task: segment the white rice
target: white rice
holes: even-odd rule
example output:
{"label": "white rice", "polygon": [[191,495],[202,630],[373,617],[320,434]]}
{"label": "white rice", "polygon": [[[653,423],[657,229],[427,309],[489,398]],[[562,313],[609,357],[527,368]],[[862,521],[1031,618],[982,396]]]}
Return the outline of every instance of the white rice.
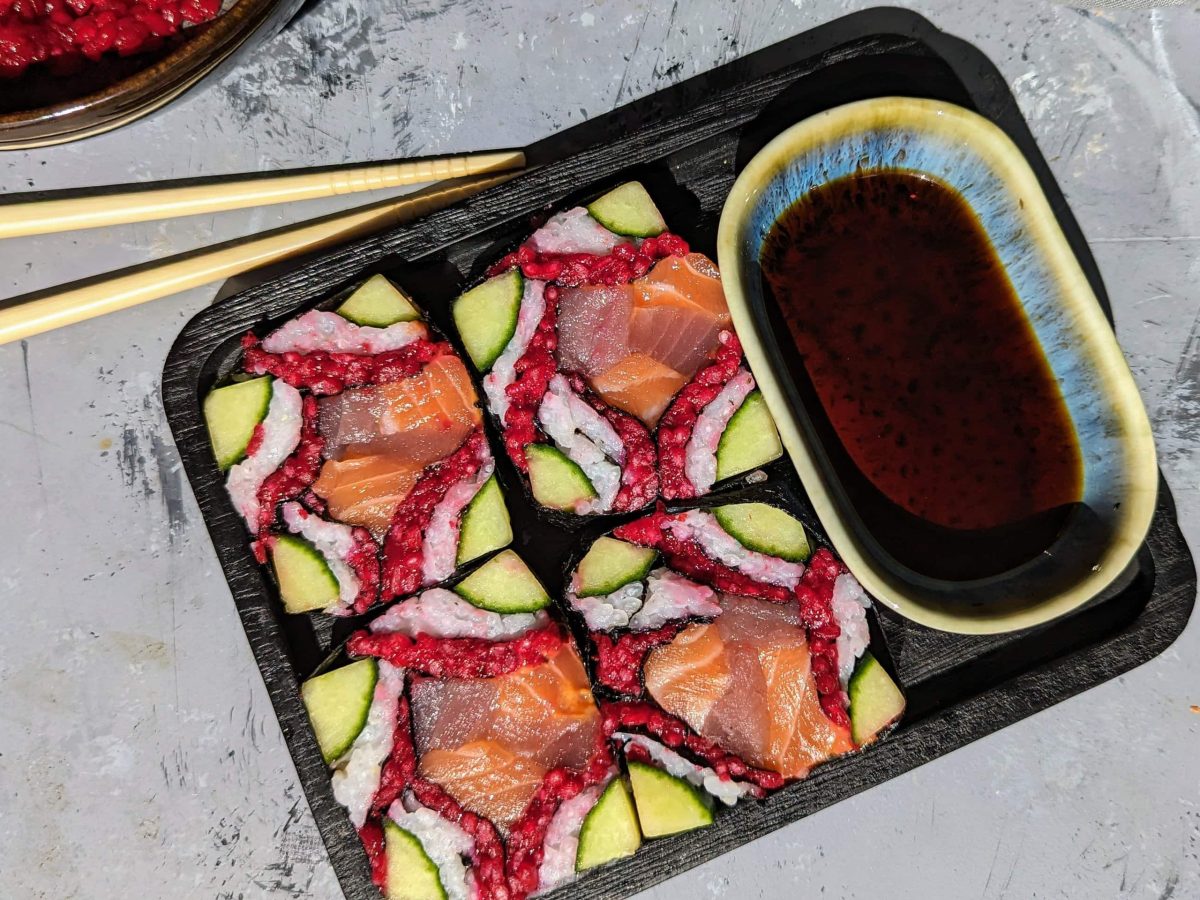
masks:
{"label": "white rice", "polygon": [[474,852],[474,841],[467,832],[458,825],[445,819],[433,810],[423,806],[407,793],[401,800],[397,800],[388,810],[388,817],[397,825],[417,839],[425,852],[438,870],[438,876],[448,900],[471,900],[477,893],[474,879],[470,875],[463,857],[469,857]]}
{"label": "white rice", "polygon": [[538,410],[538,422],[560,450],[579,466],[591,482],[597,494],[596,499],[578,504],[575,512],[580,515],[608,511],[612,506],[620,487],[622,464],[624,460],[624,446],[616,432],[603,416],[597,412],[572,390],[566,377],[555,374]]}
{"label": "white rice", "polygon": [[715,592],[710,588],[692,581],[666,568],[659,568],[650,573],[647,580],[647,597],[641,609],[629,619],[629,627],[636,631],[654,630],[669,622],[694,616],[713,617],[720,615],[722,609],[716,602]]}
{"label": "white rice", "polygon": [[436,638],[452,638],[471,637],[494,641],[513,639],[529,631],[545,627],[549,620],[546,612],[500,614],[480,609],[447,589],[433,588],[392,606],[389,610],[371,622],[370,629],[373,633],[400,633],[413,637],[421,633]]}
{"label": "white rice", "polygon": [[640,581],[633,581],[607,595],[584,597],[577,597],[578,577],[577,573],[572,580],[572,587],[567,594],[568,601],[575,610],[582,614],[590,631],[611,631],[629,626],[631,616],[638,612],[642,605],[642,597],[646,586]]}
{"label": "white rice", "polygon": [[599,255],[607,255],[613,248],[627,239],[616,235],[592,218],[584,207],[576,207],[552,216],[541,228],[534,232],[529,241],[534,250],[540,253],[583,253]]}
{"label": "white rice", "polygon": [[258,491],[265,479],[278,469],[299,444],[302,425],[302,399],[298,390],[276,378],[272,384],[272,394],[267,414],[261,425],[263,431],[262,440],[253,454],[230,469],[226,481],[226,486],[234,506],[252,532],[258,531],[259,508]]}
{"label": "white rice", "polygon": [[755,386],[754,378],[748,370],[742,368],[704,408],[698,416],[686,447],[685,475],[699,493],[707,493],[716,481],[717,465],[716,455],[721,437],[731,419]]}
{"label": "white rice", "polygon": [[484,447],[485,462],[473,478],[456,483],[449,488],[443,498],[434,508],[424,534],[422,545],[422,583],[428,585],[443,581],[451,576],[457,568],[457,555],[460,537],[461,515],[466,506],[472,501],[494,470],[494,463],[489,451]]}
{"label": "white rice", "polygon": [[334,798],[348,810],[349,817],[356,829],[362,827],[380,783],[382,765],[391,753],[400,696],[404,688],[404,670],[379,660],[379,676],[365,726],[348,751],[338,762],[331,779]]}
{"label": "white rice", "polygon": [[729,806],[736,804],[742,797],[758,795],[759,790],[754,784],[721,778],[712,768],[697,765],[659,742],[642,735],[614,731],[613,738],[623,741],[626,745],[635,744],[645,749],[655,763],[670,775],[684,779]]}
{"label": "white rice", "polygon": [[398,349],[428,336],[427,326],[421,321],[400,322],[383,328],[356,325],[335,312],[312,310],[287,322],[263,340],[261,348],[271,353],[297,352],[304,353],[320,350],[361,355],[369,355]]}
{"label": "white rice", "polygon": [[668,518],[664,526],[676,537],[682,540],[694,539],[715,560],[760,582],[781,586],[791,589],[798,584],[805,570],[805,566],[748,549],[721,528],[715,517],[709,513],[698,510],[692,510],[678,516]]}
{"label": "white rice", "polygon": [[354,570],[346,561],[355,545],[351,526],[326,520],[312,513],[296,502],[289,502],[282,505],[282,517],[290,532],[306,539],[319,551],[339,584],[339,597],[337,603],[326,611],[331,613],[352,607],[360,588],[360,582]]}
{"label": "white rice", "polygon": [[491,370],[483,379],[484,391],[488,398],[491,411],[504,425],[509,404],[506,389],[516,380],[515,364],[524,355],[545,313],[546,303],[544,295],[545,282],[526,279],[514,335],[494,363]]}
{"label": "white rice", "polygon": [[871,601],[855,577],[849,573],[844,573],[835,580],[832,601],[832,609],[841,632],[836,642],[839,676],[842,687],[846,688],[857,661],[869,645],[870,637],[866,613]]}
{"label": "white rice", "polygon": [[538,886],[534,895],[546,892],[574,880],[576,876],[575,867],[580,833],[584,820],[596,804],[607,785],[607,781],[582,790],[574,797],[563,802],[549,823],[543,846],[543,860],[539,870]]}

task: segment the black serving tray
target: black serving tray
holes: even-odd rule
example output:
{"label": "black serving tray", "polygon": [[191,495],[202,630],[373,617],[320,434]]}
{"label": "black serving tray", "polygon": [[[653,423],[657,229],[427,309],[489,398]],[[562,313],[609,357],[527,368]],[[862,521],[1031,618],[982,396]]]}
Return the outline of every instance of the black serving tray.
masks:
{"label": "black serving tray", "polygon": [[[249,552],[246,531],[230,504],[209,450],[200,399],[238,356],[238,337],[317,304],[366,275],[383,271],[414,295],[438,328],[451,335],[448,304],[496,255],[521,239],[538,216],[633,176],[645,181],[672,226],[700,251],[713,255],[717,222],[726,194],[741,166],[776,133],[822,109],[873,96],[906,95],[947,100],[977,111],[1001,126],[1025,153],[1110,321],[1107,295],[1085,242],[1000,73],[981,52],[910,12],[884,8],[847,16],[616,110],[526,148],[533,171],[423,220],[314,257],[267,281],[251,285],[189,321],[168,356],[163,379],[164,406],[183,461],[341,887],[349,900],[376,900],[365,857],[344,812],[336,803],[299,695],[299,684],[335,650],[345,626],[333,630],[326,616],[284,616],[271,586]],[[1177,524],[1172,497],[1162,482],[1154,523],[1135,563],[1106,594],[1061,620],[1023,632],[981,638],[934,632],[880,609],[877,621],[910,704],[904,720],[891,736],[858,754],[818,767],[809,778],[767,798],[723,811],[713,828],[647,843],[635,857],[593,872],[554,895],[587,898],[623,897],[982,737],[1157,656],[1183,631],[1196,597],[1196,571]],[[533,508],[503,453],[497,453],[499,474],[513,516],[516,548],[559,597],[565,568],[581,544],[618,523],[612,516],[563,528]],[[789,463],[768,466],[769,488],[792,495],[802,518],[814,519]]]}

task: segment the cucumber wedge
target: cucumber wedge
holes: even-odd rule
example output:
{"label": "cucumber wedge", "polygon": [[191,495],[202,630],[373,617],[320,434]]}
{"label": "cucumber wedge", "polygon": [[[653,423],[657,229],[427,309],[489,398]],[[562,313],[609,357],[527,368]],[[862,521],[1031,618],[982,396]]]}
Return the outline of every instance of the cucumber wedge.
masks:
{"label": "cucumber wedge", "polygon": [[272,395],[272,379],[269,375],[216,388],[204,400],[204,413],[211,443],[219,468],[224,471],[243,459],[256,427],[265,419]]}
{"label": "cucumber wedge", "polygon": [[606,595],[629,583],[642,580],[651,569],[657,557],[657,550],[638,546],[618,539],[605,536],[599,538],[591,547],[578,565],[579,586],[577,596],[586,597]]}
{"label": "cucumber wedge", "polygon": [[384,831],[387,878],[384,893],[387,900],[446,900],[447,894],[441,882],[438,869],[417,837],[389,820],[384,821]]}
{"label": "cucumber wedge", "polygon": [[325,762],[331,765],[348,751],[366,724],[378,677],[378,666],[375,659],[364,659],[305,681],[301,687],[301,694]]}
{"label": "cucumber wedge", "polygon": [[617,777],[612,780],[584,820],[580,831],[575,870],[580,872],[617,859],[633,855],[641,845],[641,833],[629,790],[623,778]]}
{"label": "cucumber wedge", "polygon": [[321,553],[308,541],[296,535],[276,535],[271,542],[270,557],[285,609],[288,613],[301,613],[325,608],[338,601],[340,593],[339,583]]}
{"label": "cucumber wedge", "polygon": [[659,837],[697,829],[713,824],[713,813],[706,795],[683,779],[675,777],[651,765],[631,760],[627,765],[642,833],[647,838]]}
{"label": "cucumber wedge", "polygon": [[487,280],[458,297],[452,305],[452,316],[465,348],[477,370],[482,373],[487,372],[511,340],[516,329],[524,287],[524,280],[519,269],[515,268]]}
{"label": "cucumber wedge", "polygon": [[764,503],[740,503],[713,508],[713,514],[721,528],[747,548],[792,562],[802,562],[810,556],[810,547],[803,525],[791,516],[779,509]]}
{"label": "cucumber wedge", "polygon": [[489,560],[455,587],[454,591],[473,605],[486,610],[503,614],[533,612],[544,608],[550,603],[550,598],[541,584],[516,553],[511,550],[506,550]]}
{"label": "cucumber wedge", "polygon": [[347,298],[335,311],[350,321],[362,326],[385,327],[397,323],[420,319],[421,315],[409,298],[385,277],[377,274],[368,279]]}
{"label": "cucumber wedge", "polygon": [[667,224],[645,188],[639,182],[633,181],[621,185],[599,198],[587,207],[587,211],[596,221],[614,233],[634,237],[650,237],[659,235],[666,230]]}
{"label": "cucumber wedge", "polygon": [[492,476],[480,489],[462,513],[456,562],[459,566],[511,543],[513,536],[510,519],[501,490],[496,478]]}
{"label": "cucumber wedge", "polygon": [[859,660],[849,682],[848,689],[850,704],[851,736],[856,745],[860,746],[870,743],[886,728],[898,720],[905,709],[906,701],[898,687],[883,667],[867,650]]}
{"label": "cucumber wedge", "polygon": [[531,444],[526,449],[531,490],[535,500],[544,507],[572,513],[578,504],[595,498],[597,494],[592,484],[580,467],[555,447],[547,444]]}
{"label": "cucumber wedge", "polygon": [[716,453],[717,468],[716,477],[718,481],[753,470],[782,456],[782,447],[776,427],[760,391],[754,390],[749,394],[731,418],[721,436]]}

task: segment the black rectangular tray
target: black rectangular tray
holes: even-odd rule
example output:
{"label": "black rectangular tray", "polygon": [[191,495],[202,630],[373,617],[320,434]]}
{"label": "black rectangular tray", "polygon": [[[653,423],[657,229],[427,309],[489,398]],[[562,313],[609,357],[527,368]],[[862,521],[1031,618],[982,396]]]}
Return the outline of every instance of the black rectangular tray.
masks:
{"label": "black rectangular tray", "polygon": [[[299,683],[319,666],[343,635],[324,617],[285,616],[264,574],[251,555],[244,526],[233,510],[208,448],[200,399],[238,357],[240,336],[311,307],[369,273],[384,272],[412,293],[441,330],[450,335],[448,303],[499,254],[521,240],[537,214],[636,176],[648,185],[672,227],[702,252],[712,255],[720,209],[737,172],[773,135],[816,111],[870,96],[907,95],[947,100],[975,110],[1000,125],[1025,153],[1106,313],[1112,317],[1095,262],[1000,73],[981,52],[907,11],[884,8],[847,16],[665,90],[526,148],[533,171],[419,222],[319,255],[270,280],[254,284],[199,314],[187,324],[168,356],[163,379],[164,406],[184,464],[341,887],[349,900],[376,900],[364,854],[343,810],[336,802],[299,696]],[[747,802],[725,811],[710,829],[647,843],[635,857],[594,872],[553,895],[586,898],[624,897],[1026,717],[1141,664],[1165,649],[1183,631],[1196,597],[1195,567],[1178,527],[1172,497],[1163,481],[1151,532],[1130,569],[1106,594],[1065,618],[1027,632],[974,638],[931,631],[880,608],[878,622],[910,704],[899,730],[863,752],[819,767],[810,777],[759,802]],[[515,547],[560,597],[565,563],[578,541],[615,525],[612,519],[563,530],[534,510],[504,454],[498,454],[498,471],[514,518]],[[789,464],[772,464],[771,479],[790,492],[799,490]],[[801,516],[813,518],[800,491]]]}

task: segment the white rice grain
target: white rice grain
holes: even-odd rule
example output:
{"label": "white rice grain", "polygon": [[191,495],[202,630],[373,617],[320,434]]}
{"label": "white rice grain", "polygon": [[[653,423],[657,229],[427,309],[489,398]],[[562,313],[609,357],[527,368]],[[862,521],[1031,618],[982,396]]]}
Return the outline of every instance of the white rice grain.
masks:
{"label": "white rice grain", "polygon": [[631,617],[641,608],[645,585],[640,581],[633,581],[606,595],[585,597],[579,597],[576,593],[578,586],[578,574],[572,578],[572,586],[567,595],[568,602],[577,611],[582,614],[589,629],[593,631],[611,631],[629,626]]}
{"label": "white rice grain", "polygon": [[476,894],[474,879],[470,874],[464,859],[474,853],[474,841],[467,832],[458,825],[442,817],[435,811],[423,806],[407,793],[401,800],[397,800],[388,810],[388,817],[398,826],[416,838],[429,858],[438,869],[438,876],[448,900],[471,900]]}
{"label": "white rice grain", "polygon": [[846,688],[857,661],[869,645],[870,637],[866,613],[870,600],[856,578],[851,573],[844,573],[835,580],[832,601],[833,613],[841,631],[836,643],[839,677],[842,687]]}
{"label": "white rice grain", "polygon": [[645,749],[655,763],[670,775],[684,779],[729,806],[736,804],[742,797],[756,796],[761,792],[754,784],[721,778],[712,768],[697,765],[659,742],[642,735],[615,731],[612,737],[627,744],[635,744]]}
{"label": "white rice grain", "polygon": [[564,375],[554,375],[538,410],[538,423],[561,451],[579,466],[592,484],[597,494],[596,499],[579,504],[574,512],[581,514],[610,511],[620,487],[621,468],[624,458],[624,446],[616,432],[606,420],[573,391]]}
{"label": "white rice grain", "polygon": [[269,353],[297,352],[308,353],[319,350],[360,355],[370,355],[399,349],[428,336],[427,326],[421,321],[400,322],[383,328],[356,325],[335,312],[312,310],[287,322],[264,339],[261,347]]}
{"label": "white rice grain", "polygon": [[685,475],[700,494],[707,493],[716,481],[717,465],[716,455],[721,437],[731,419],[755,386],[754,378],[748,370],[742,368],[704,408],[698,416],[686,446]]}
{"label": "white rice grain", "polygon": [[562,803],[549,823],[543,845],[543,859],[539,871],[539,880],[535,895],[550,891],[575,879],[576,875],[575,869],[580,833],[584,821],[597,802],[607,783],[590,786]]}
{"label": "white rice grain", "polygon": [[720,615],[721,607],[717,604],[715,592],[710,588],[692,581],[666,568],[660,568],[650,572],[647,581],[647,597],[641,609],[629,619],[629,627],[636,631],[654,630],[670,622],[695,616],[712,617]]}
{"label": "white rice grain", "polygon": [[267,414],[262,423],[262,439],[254,453],[230,469],[226,481],[226,486],[235,508],[245,521],[250,531],[257,532],[260,509],[258,490],[267,477],[278,469],[299,444],[302,425],[302,398],[297,389],[276,378],[272,384],[272,394]]}
{"label": "white rice grain", "polygon": [[374,620],[369,626],[372,633],[401,633],[412,637],[422,634],[437,638],[455,638],[470,637],[493,641],[510,640],[530,631],[545,627],[549,620],[546,612],[500,614],[477,607],[450,591],[442,588],[432,588],[392,606],[388,611]]}
{"label": "white rice grain", "polygon": [[514,334],[483,380],[484,391],[488,398],[490,409],[500,422],[504,425],[509,404],[506,389],[516,380],[515,364],[525,353],[545,314],[546,304],[544,293],[546,282],[526,279],[524,283],[524,290],[518,315],[517,325]]}
{"label": "white rice grain", "polygon": [[404,670],[379,660],[379,676],[365,726],[348,751],[337,763],[331,780],[335,799],[347,809],[350,819],[356,829],[362,827],[380,783],[382,765],[391,753],[400,696],[404,688]]}
{"label": "white rice grain", "polygon": [[534,250],[540,253],[582,253],[598,255],[606,255],[621,242],[628,240],[611,232],[590,216],[584,207],[576,207],[552,216],[541,228],[534,232],[529,241]]}
{"label": "white rice grain", "polygon": [[352,607],[360,588],[360,581],[354,569],[345,561],[354,549],[355,545],[351,526],[326,520],[312,513],[297,502],[287,502],[281,508],[283,520],[291,533],[299,535],[311,543],[323,557],[339,585],[339,597],[337,603],[326,611],[332,613]]}
{"label": "white rice grain", "polygon": [[715,517],[709,513],[698,510],[692,510],[679,516],[668,518],[664,526],[675,536],[681,540],[695,539],[713,559],[758,581],[793,589],[799,583],[806,566],[748,549],[721,528]]}
{"label": "white rice grain", "polygon": [[460,538],[461,514],[489,478],[494,470],[494,462],[489,451],[484,447],[485,461],[475,476],[451,486],[438,504],[434,507],[422,541],[422,583],[426,585],[438,583],[450,577],[457,568],[457,556]]}

